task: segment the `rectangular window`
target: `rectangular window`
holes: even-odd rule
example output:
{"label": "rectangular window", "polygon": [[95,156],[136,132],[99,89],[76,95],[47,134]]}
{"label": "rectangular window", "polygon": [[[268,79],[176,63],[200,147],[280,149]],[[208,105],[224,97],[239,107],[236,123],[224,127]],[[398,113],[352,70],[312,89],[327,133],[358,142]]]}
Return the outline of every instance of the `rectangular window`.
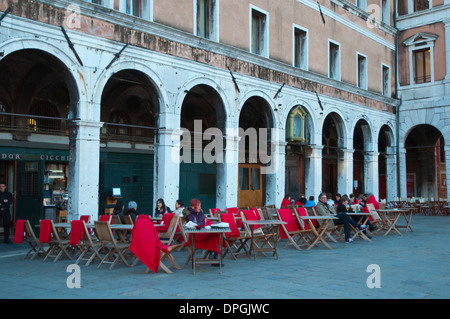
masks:
{"label": "rectangular window", "polygon": [[307,35],[307,31],[298,28],[294,28],[294,66],[301,69],[306,70],[308,69],[308,50]]}
{"label": "rectangular window", "polygon": [[431,69],[430,52],[430,48],[419,50],[413,52],[414,66],[414,80],[416,84],[431,82]]}
{"label": "rectangular window", "polygon": [[[113,6],[114,10],[116,10],[133,16],[151,20],[152,18],[151,14],[152,0],[114,0]],[[92,0],[93,2],[96,1],[101,2],[101,0]]]}
{"label": "rectangular window", "polygon": [[366,0],[356,0],[356,6],[361,9],[365,11],[366,9]]}
{"label": "rectangular window", "polygon": [[388,0],[381,0],[381,21],[389,25],[390,23],[390,1]]}
{"label": "rectangular window", "polygon": [[329,77],[336,80],[340,80],[340,45],[332,42],[329,42]]}
{"label": "rectangular window", "polygon": [[196,28],[197,36],[217,41],[216,36],[216,0],[197,0],[196,13]]}
{"label": "rectangular window", "polygon": [[364,89],[367,89],[367,58],[361,54],[357,54],[357,86]]}
{"label": "rectangular window", "polygon": [[251,13],[251,52],[260,55],[267,56],[267,18],[266,14],[252,8]]}
{"label": "rectangular window", "polygon": [[429,0],[414,0],[414,12],[420,11],[424,10],[429,9]]}
{"label": "rectangular window", "polygon": [[390,70],[391,69],[387,66],[383,65],[382,68],[382,94],[385,96],[390,96],[391,92]]}

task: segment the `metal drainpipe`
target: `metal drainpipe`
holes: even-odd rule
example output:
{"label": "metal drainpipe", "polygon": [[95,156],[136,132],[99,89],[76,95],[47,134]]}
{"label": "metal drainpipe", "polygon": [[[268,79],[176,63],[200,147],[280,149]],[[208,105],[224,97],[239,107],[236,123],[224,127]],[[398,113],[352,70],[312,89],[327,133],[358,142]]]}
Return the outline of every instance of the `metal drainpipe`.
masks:
{"label": "metal drainpipe", "polygon": [[398,43],[399,31],[397,28],[397,1],[394,1],[394,28],[396,29],[395,44],[395,98],[400,101],[397,107],[396,112],[396,129],[397,135],[396,133],[397,155],[397,166],[397,197],[400,197],[400,150],[399,139],[400,141],[399,134],[399,115],[400,107],[402,103],[401,96],[399,99],[399,94],[398,90],[399,86],[398,79],[398,50],[399,46]]}

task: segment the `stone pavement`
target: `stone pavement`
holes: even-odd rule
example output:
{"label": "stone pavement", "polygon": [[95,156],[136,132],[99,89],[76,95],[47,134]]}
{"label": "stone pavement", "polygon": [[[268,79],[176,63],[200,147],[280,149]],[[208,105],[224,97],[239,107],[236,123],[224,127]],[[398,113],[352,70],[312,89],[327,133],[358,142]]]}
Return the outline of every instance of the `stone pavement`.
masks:
{"label": "stone pavement", "polygon": [[[161,271],[157,274],[145,272],[146,267],[141,263],[131,269],[121,264],[111,271],[106,264],[97,270],[97,263],[87,266],[81,265],[81,288],[67,288],[67,278],[73,273],[66,270],[72,262],[67,259],[43,262],[42,258],[23,260],[28,244],[0,244],[0,267],[2,275],[0,298],[40,299],[66,298],[71,299],[82,298],[93,299],[100,298],[139,299],[143,298],[156,299],[303,299],[307,298],[370,299],[374,298],[393,299],[411,299],[432,298],[445,299],[450,297],[450,273],[448,268],[450,259],[450,217],[434,216],[414,216],[412,224],[414,232],[401,230],[403,235],[374,236],[371,243],[357,238],[354,244],[332,243],[333,251],[320,246],[309,251],[284,248],[284,241],[279,246],[279,261],[271,257],[258,256],[256,260],[242,257],[235,261],[226,257],[222,275],[218,268],[206,265],[198,266],[196,275],[193,275],[190,265],[184,265],[187,255],[186,249],[175,253],[176,261],[183,269],[170,274]],[[371,279],[377,273],[367,267],[372,264],[379,265],[381,288],[369,288],[367,284],[377,282]]]}

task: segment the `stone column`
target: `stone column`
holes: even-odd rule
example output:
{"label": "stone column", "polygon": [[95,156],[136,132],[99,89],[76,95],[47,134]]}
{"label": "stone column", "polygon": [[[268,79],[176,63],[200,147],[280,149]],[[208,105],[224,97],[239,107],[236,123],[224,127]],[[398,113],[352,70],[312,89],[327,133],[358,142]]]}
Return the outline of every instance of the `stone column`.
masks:
{"label": "stone column", "polygon": [[347,194],[347,195],[351,193],[353,189],[353,155],[354,149],[342,149],[338,151],[337,184],[338,193],[343,194]]}
{"label": "stone column", "polygon": [[407,181],[406,160],[406,149],[402,148],[401,148],[399,152],[399,174],[400,192],[399,197],[404,198],[408,197],[407,196]]}
{"label": "stone column", "polygon": [[378,201],[379,199],[379,177],[378,160],[379,152],[369,151],[364,153],[364,183],[365,193],[372,193]]}
{"label": "stone column", "polygon": [[69,197],[68,204],[68,220],[73,220],[78,219],[82,215],[91,215],[91,220],[98,220],[99,197],[99,179],[100,157],[100,129],[104,123],[99,122],[82,120],[73,120],[67,123],[69,130],[69,154],[70,158],[69,163],[68,192]]}
{"label": "stone column", "polygon": [[265,174],[266,182],[266,200],[265,205],[275,205],[279,208],[284,197],[285,187],[285,151],[287,143],[283,141],[279,140],[279,136],[285,136],[283,130],[283,134],[274,133],[278,129],[274,129],[272,135],[272,139],[271,146],[272,150],[271,153],[270,160],[265,168],[262,168],[261,173]]}
{"label": "stone column", "polygon": [[239,141],[240,139],[238,131],[230,128],[231,129],[227,129],[225,138],[224,163],[218,164],[217,173],[216,207],[224,210],[225,208],[238,206],[238,178],[239,162],[238,158],[239,152]]}
{"label": "stone column", "polygon": [[394,200],[395,197],[398,197],[397,192],[397,159],[394,147],[388,147],[385,155],[386,161],[386,201],[388,202]]}
{"label": "stone column", "polygon": [[[179,193],[180,165],[180,149],[181,131],[174,130],[179,126],[180,120],[179,115],[168,113],[163,113],[160,116],[159,128],[163,128],[158,131],[157,141],[155,149],[154,167],[154,182],[153,205],[156,205],[156,200],[159,198],[163,198],[165,202],[170,206],[174,205],[175,201],[178,199]],[[154,206],[152,212],[153,212],[155,208]]]}
{"label": "stone column", "polygon": [[305,194],[312,194],[316,199],[318,195],[323,191],[322,186],[322,152],[323,146],[316,145],[312,145],[305,148]]}

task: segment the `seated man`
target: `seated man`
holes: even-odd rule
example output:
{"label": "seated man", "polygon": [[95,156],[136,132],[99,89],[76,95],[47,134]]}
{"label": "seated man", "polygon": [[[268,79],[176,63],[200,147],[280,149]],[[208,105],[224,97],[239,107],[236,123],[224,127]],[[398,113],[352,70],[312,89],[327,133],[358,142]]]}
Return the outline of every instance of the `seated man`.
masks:
{"label": "seated man", "polygon": [[[349,203],[349,199],[347,195],[343,195],[337,207],[337,213],[354,213],[353,209]],[[365,222],[367,219],[366,224],[370,231],[372,231],[375,229],[370,222],[370,220],[367,220],[368,218],[367,216],[355,215],[357,216],[352,216],[352,219],[356,222],[361,221]],[[372,238],[364,231],[363,231],[365,235],[369,238]]]}
{"label": "seated man", "polygon": [[[318,215],[323,216],[334,216],[339,218],[337,220],[333,220],[335,225],[344,225],[345,241],[348,242],[353,242],[350,235],[350,223],[354,227],[362,230],[366,230],[368,226],[366,225],[359,225],[351,218],[344,212],[340,212],[338,211],[336,215],[332,212],[330,207],[327,203],[327,196],[324,192],[319,195],[319,200],[316,206],[316,211]],[[346,210],[345,206],[343,205],[344,209]],[[339,209],[339,205],[338,208]]]}

